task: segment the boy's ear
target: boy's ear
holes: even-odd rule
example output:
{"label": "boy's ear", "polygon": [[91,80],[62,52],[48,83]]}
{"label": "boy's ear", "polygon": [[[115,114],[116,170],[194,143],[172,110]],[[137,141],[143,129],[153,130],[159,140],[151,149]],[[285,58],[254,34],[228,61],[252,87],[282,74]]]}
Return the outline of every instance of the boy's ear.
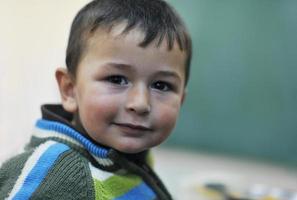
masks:
{"label": "boy's ear", "polygon": [[63,107],[65,110],[71,113],[72,113],[76,112],[78,107],[77,104],[75,94],[75,84],[73,79],[67,70],[68,69],[62,68],[58,68],[55,74],[59,89]]}

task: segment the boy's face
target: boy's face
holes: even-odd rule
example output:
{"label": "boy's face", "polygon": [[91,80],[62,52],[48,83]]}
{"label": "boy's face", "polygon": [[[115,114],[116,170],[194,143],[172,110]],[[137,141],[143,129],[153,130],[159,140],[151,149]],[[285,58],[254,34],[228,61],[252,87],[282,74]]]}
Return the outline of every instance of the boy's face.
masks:
{"label": "boy's face", "polygon": [[122,30],[123,26],[115,26],[110,33],[103,30],[97,30],[95,34],[89,39],[88,44],[77,70],[76,80],[73,84],[73,99],[76,108],[69,111],[74,112],[79,111],[80,122],[90,137],[99,143],[116,149],[122,152],[129,153],[136,153],[157,145],[164,141],[169,135],[175,125],[184,96],[185,92],[184,86],[185,78],[185,64],[186,54],[179,49],[177,44],[171,51],[167,51],[167,42],[166,40],[157,48],[154,43],[145,48],[138,47],[144,36],[142,32],[137,29],[131,31],[127,34],[119,34]]}

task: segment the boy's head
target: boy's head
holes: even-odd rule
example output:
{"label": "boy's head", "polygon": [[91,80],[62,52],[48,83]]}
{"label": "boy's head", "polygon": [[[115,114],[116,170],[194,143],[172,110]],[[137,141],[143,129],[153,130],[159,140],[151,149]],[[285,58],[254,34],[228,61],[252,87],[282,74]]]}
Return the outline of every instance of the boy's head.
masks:
{"label": "boy's head", "polygon": [[173,129],[182,103],[185,95],[185,88],[188,78],[191,53],[191,41],[183,24],[175,12],[164,2],[160,0],[97,0],[90,3],[83,8],[74,19],[71,30],[67,51],[66,63],[68,70],[58,69],[56,75],[60,90],[64,109],[76,116],[73,123],[83,129],[85,133],[95,141],[106,146],[112,147],[120,151],[128,153],[136,153],[157,145],[164,141]]}

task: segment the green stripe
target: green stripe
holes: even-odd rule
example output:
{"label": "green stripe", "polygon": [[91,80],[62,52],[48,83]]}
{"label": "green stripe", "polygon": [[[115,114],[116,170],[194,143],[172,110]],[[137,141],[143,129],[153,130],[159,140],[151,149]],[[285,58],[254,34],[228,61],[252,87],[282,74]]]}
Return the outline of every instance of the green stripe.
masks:
{"label": "green stripe", "polygon": [[153,155],[151,151],[148,151],[148,153],[146,157],[146,161],[149,166],[153,168],[155,163],[154,160],[154,159]]}
{"label": "green stripe", "polygon": [[121,175],[115,175],[111,177],[104,181],[102,181],[94,179],[95,191],[96,200],[103,200],[112,199],[120,196],[126,193],[133,188],[141,183],[141,179],[137,176],[133,175],[119,176]]}

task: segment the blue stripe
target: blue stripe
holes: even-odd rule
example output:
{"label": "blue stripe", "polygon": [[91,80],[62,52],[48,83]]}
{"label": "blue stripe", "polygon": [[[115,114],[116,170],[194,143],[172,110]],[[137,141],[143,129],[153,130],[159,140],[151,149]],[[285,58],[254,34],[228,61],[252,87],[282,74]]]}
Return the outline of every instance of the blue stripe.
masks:
{"label": "blue stripe", "polygon": [[54,163],[60,155],[64,152],[69,149],[69,147],[63,144],[58,143],[53,145],[52,145],[43,153],[39,159],[36,164],[25,179],[23,184],[18,193],[14,196],[13,200],[26,200],[30,198],[31,196],[41,183]]}
{"label": "blue stripe", "polygon": [[98,145],[93,144],[93,143],[84,137],[78,132],[66,125],[62,123],[54,121],[45,120],[41,119],[36,122],[36,127],[40,128],[41,129],[55,131],[61,133],[70,137],[80,142],[88,151],[97,156],[101,158],[107,158],[108,156],[108,150]]}
{"label": "blue stripe", "polygon": [[144,183],[143,183],[138,186],[134,188],[127,193],[119,197],[114,199],[115,200],[133,200],[137,199],[146,200],[150,200],[155,199],[156,196],[154,192]]}

